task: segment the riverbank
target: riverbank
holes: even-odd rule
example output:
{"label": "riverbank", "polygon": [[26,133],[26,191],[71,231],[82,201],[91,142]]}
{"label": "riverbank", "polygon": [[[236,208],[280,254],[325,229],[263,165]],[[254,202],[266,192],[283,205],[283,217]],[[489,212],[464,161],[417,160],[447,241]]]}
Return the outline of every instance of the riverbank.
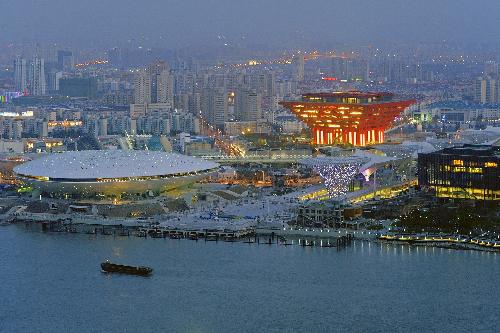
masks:
{"label": "riverbank", "polygon": [[172,224],[151,219],[147,220],[131,219],[106,219],[94,217],[88,217],[56,219],[45,214],[41,214],[33,219],[33,214],[26,214],[20,213],[11,223],[24,223],[27,228],[40,227],[39,231],[52,232],[79,233],[121,237],[125,236],[130,237],[185,239],[196,240],[230,242],[241,242],[261,244],[293,245],[327,247],[346,246],[345,238],[364,241],[388,243],[397,245],[422,246],[461,250],[470,250],[496,252],[500,253],[500,241],[489,240],[482,238],[467,237],[462,235],[404,234],[382,234],[376,231],[326,228],[266,228],[250,226],[246,224],[235,225],[211,223],[207,221],[200,225]]}

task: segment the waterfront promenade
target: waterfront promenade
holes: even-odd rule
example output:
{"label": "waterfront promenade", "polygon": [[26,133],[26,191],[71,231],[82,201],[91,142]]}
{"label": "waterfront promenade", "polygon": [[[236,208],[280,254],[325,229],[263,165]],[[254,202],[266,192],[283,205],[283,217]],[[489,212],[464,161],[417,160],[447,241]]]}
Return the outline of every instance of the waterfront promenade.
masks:
{"label": "waterfront promenade", "polygon": [[129,236],[160,238],[183,238],[195,240],[204,239],[227,241],[243,241],[248,238],[253,243],[261,243],[257,238],[263,237],[263,242],[274,242],[276,236],[276,243],[286,245],[300,245],[300,239],[315,245],[323,246],[323,240],[330,245],[330,240],[337,240],[346,237],[362,241],[379,242],[417,246],[427,246],[440,247],[461,250],[474,250],[496,252],[500,252],[500,241],[478,237],[469,237],[461,235],[427,234],[411,234],[385,233],[385,230],[377,231],[362,229],[355,230],[343,228],[318,228],[278,227],[260,226],[255,219],[243,219],[221,218],[209,215],[199,216],[197,220],[186,221],[179,216],[171,216],[165,221],[153,218],[147,219],[141,219],[105,218],[91,215],[87,216],[69,214],[25,213],[19,206],[13,213],[15,217],[10,219],[13,223],[20,222],[42,226],[42,230],[61,232]]}

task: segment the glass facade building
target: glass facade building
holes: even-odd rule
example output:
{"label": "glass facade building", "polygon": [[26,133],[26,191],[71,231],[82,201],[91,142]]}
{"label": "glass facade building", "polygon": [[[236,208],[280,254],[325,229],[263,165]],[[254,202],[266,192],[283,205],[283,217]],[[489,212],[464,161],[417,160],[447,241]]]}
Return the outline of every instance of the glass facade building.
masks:
{"label": "glass facade building", "polygon": [[481,200],[500,200],[500,146],[472,145],[465,145],[461,147],[446,148],[435,152],[418,155],[418,173],[419,185],[425,187],[433,189],[437,197],[446,198]]}

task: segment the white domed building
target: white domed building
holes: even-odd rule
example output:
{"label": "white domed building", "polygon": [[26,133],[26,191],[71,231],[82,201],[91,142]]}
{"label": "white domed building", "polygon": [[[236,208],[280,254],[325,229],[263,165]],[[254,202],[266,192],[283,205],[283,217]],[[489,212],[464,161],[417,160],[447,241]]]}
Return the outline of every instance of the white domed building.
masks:
{"label": "white domed building", "polygon": [[217,163],[190,156],[156,151],[114,150],[90,151],[91,150],[48,154],[13,168],[14,173],[21,179],[46,194],[58,196],[66,195],[91,196],[120,196],[128,194],[135,194],[139,195],[150,192],[157,194],[190,184],[216,173],[219,167]]}

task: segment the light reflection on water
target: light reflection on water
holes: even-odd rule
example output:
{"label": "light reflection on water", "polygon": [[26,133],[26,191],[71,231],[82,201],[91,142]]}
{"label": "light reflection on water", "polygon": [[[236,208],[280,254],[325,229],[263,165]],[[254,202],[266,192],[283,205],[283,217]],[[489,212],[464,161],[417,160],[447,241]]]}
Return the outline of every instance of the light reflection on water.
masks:
{"label": "light reflection on water", "polygon": [[[343,249],[312,247],[177,240],[56,233],[48,234],[26,231],[21,225],[0,228],[0,296],[0,332],[78,332],[101,331],[112,332],[135,331],[225,332],[284,331],[420,331],[423,326],[429,331],[495,331],[500,320],[498,308],[500,255],[482,252],[372,243],[359,241]],[[156,270],[151,278],[101,274],[99,264],[105,258],[126,264],[151,266]]]}

